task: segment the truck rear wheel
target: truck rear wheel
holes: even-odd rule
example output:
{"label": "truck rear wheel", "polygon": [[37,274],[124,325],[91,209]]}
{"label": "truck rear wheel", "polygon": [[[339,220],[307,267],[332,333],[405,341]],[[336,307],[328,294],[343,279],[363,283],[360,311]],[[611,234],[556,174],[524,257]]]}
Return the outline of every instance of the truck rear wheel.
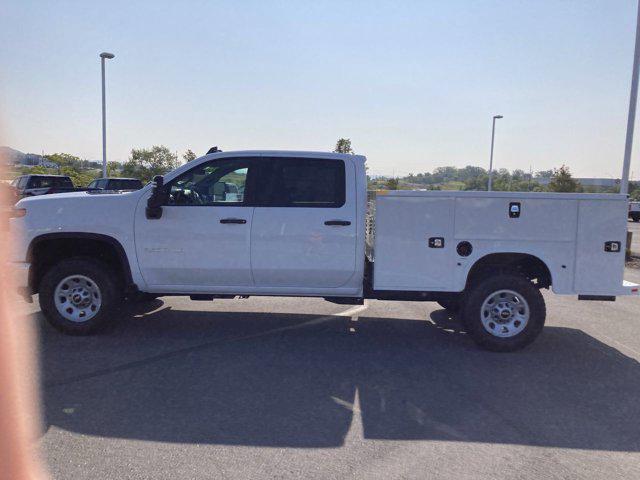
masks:
{"label": "truck rear wheel", "polygon": [[483,278],[471,287],[464,306],[463,319],[468,332],[474,341],[481,347],[491,351],[504,352],[513,351],[523,348],[533,342],[540,333],[545,323],[546,309],[544,300],[539,290],[527,279],[521,275],[509,273],[505,273]]}
{"label": "truck rear wheel", "polygon": [[43,276],[40,286],[39,298],[41,309],[47,320],[53,327],[67,334],[84,335],[93,333],[101,328],[110,321],[122,298],[121,291],[118,285],[116,276],[108,266],[102,262],[89,258],[78,257],[64,260],[51,267]]}

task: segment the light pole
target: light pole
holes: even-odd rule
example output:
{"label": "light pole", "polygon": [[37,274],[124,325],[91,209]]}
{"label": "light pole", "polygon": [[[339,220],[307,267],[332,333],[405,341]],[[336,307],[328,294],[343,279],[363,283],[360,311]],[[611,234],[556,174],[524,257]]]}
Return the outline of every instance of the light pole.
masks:
{"label": "light pole", "polygon": [[116,56],[114,54],[106,52],[100,53],[101,63],[102,91],[102,135],[103,157],[103,177],[107,177],[107,168],[106,145],[106,106],[105,83],[105,59],[112,59]]}
{"label": "light pole", "polygon": [[638,5],[635,43],[634,58],[632,70],[632,77],[626,136],[622,176],[621,180],[620,193],[627,194],[628,190],[629,174],[633,141],[635,116],[636,116],[636,108],[638,92],[638,79],[640,67],[640,0],[639,0]]}
{"label": "light pole", "polygon": [[501,115],[493,115],[492,130],[491,143],[490,162],[488,176],[488,191],[492,191],[492,185],[493,163],[494,142],[495,134],[495,127],[496,119],[501,119],[504,117]]}

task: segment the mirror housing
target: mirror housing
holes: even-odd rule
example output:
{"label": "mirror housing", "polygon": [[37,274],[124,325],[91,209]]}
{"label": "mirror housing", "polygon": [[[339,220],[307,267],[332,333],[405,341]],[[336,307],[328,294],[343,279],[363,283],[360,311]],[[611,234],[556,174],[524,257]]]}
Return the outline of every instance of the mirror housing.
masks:
{"label": "mirror housing", "polygon": [[153,186],[152,193],[147,202],[146,213],[147,219],[160,219],[162,216],[162,206],[166,200],[166,190],[164,187],[164,179],[162,175],[158,175],[153,178]]}

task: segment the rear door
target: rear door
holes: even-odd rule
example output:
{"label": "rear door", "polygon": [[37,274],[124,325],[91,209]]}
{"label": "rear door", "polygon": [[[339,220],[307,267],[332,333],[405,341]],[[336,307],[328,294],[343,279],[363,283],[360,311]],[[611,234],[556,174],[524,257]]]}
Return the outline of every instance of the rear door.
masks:
{"label": "rear door", "polygon": [[256,199],[251,238],[251,265],[255,285],[265,287],[291,287],[292,289],[341,287],[347,283],[355,272],[356,250],[356,230],[355,168],[353,163],[337,159],[266,157],[260,160],[260,181],[256,188]]}

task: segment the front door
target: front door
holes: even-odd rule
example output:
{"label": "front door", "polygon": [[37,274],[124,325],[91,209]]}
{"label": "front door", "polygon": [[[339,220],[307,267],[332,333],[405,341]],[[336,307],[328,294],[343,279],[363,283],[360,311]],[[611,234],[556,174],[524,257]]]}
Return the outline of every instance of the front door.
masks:
{"label": "front door", "polygon": [[254,208],[248,205],[249,183],[253,173],[252,160],[247,157],[215,160],[196,166],[167,183],[169,196],[160,219],[147,219],[145,215],[146,199],[142,199],[137,209],[135,225],[136,249],[141,272],[148,285],[152,287],[173,286],[166,291],[177,291],[184,285],[186,291],[208,290],[215,291],[217,287],[252,286],[250,258],[250,234],[252,226]]}
{"label": "front door", "polygon": [[352,163],[336,159],[265,157],[260,159],[260,182],[257,186],[251,238],[251,259],[253,276],[256,286],[267,287],[287,287],[291,290],[302,291],[306,288],[332,288],[344,286],[355,273],[357,231],[355,187],[355,168]]}

